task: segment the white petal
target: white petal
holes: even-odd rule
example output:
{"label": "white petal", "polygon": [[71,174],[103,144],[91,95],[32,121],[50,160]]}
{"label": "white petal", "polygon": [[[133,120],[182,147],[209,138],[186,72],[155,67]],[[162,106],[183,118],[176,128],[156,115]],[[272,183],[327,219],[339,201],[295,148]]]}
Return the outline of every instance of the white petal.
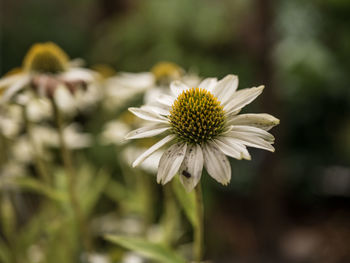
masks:
{"label": "white petal", "polygon": [[155,105],[146,105],[141,107],[143,108],[141,109],[144,109],[152,111],[157,114],[164,115],[170,115],[170,111],[167,109],[165,109]]}
{"label": "white petal", "polygon": [[255,136],[248,135],[243,133],[231,131],[227,133],[227,136],[230,136],[238,141],[243,144],[247,146],[258,148],[274,152],[274,147],[270,144],[273,142],[269,142],[259,137]]}
{"label": "white petal", "polygon": [[115,77],[113,77],[114,81],[118,84],[116,85],[122,86],[127,88],[138,89],[143,90],[153,86],[155,81],[153,74],[149,72],[132,73],[126,72],[121,72]]}
{"label": "white petal", "polygon": [[174,139],[177,136],[173,135],[169,135],[167,136],[152,146],[142,154],[133,162],[132,166],[135,167],[139,165],[141,163],[148,157],[153,153],[163,146],[167,143]]}
{"label": "white petal", "polygon": [[[244,145],[238,141],[233,138],[224,136],[222,136],[218,138],[214,141],[217,143],[217,141],[221,142],[218,146],[223,153],[234,158],[237,158],[234,156],[235,152],[239,152],[240,156],[236,159],[242,159],[251,160],[251,157],[245,145]],[[233,148],[233,154],[231,155],[230,153],[232,150]],[[227,149],[229,148],[227,147],[231,148],[231,149]]]}
{"label": "white petal", "polygon": [[215,144],[224,154],[239,160],[243,159],[242,158],[240,151],[239,151],[234,147],[233,147],[230,145],[224,143],[220,140],[218,139],[216,139],[213,141]]}
{"label": "white petal", "polygon": [[131,107],[133,108],[129,108],[128,110],[138,117],[142,119],[143,119],[156,122],[166,123],[168,122],[166,118],[161,116],[160,115],[155,113],[149,109],[145,108],[137,108]]}
{"label": "white petal", "polygon": [[229,116],[227,121],[228,125],[245,125],[257,127],[267,131],[271,129],[273,127],[279,124],[279,119],[278,119],[273,116],[269,114],[261,113],[263,114],[247,114],[233,115]]}
{"label": "white petal", "polygon": [[231,178],[231,169],[230,164],[227,158],[219,149],[214,143],[209,142],[209,143],[204,144],[203,147],[204,165],[209,175],[219,182],[224,185],[228,184]]}
{"label": "white petal", "polygon": [[234,125],[229,128],[231,132],[235,132],[240,133],[243,135],[254,136],[259,137],[269,142],[274,142],[274,136],[268,132],[262,129],[256,127],[250,126],[238,125]]}
{"label": "white petal", "polygon": [[215,87],[217,83],[217,79],[215,78],[208,78],[204,79],[199,85],[198,88],[201,89],[205,89],[211,92],[212,92],[213,88]]}
{"label": "white petal", "polygon": [[187,145],[186,143],[177,143],[173,145],[170,148],[164,152],[160,160],[159,165],[157,176],[157,181],[158,183],[162,183],[163,185],[170,181],[178,171],[182,163],[185,156]]}
{"label": "white petal", "polygon": [[176,97],[178,96],[184,91],[190,88],[187,85],[180,81],[176,80],[177,81],[172,81],[170,85],[170,88],[172,92]]}
{"label": "white petal", "polygon": [[60,77],[66,81],[74,81],[79,80],[87,82],[87,83],[92,82],[95,80],[98,75],[98,73],[94,71],[88,69],[82,68],[70,68],[69,70],[61,74],[60,73]]}
{"label": "white petal", "polygon": [[22,76],[12,83],[12,85],[7,88],[4,93],[1,99],[1,103],[2,102],[9,100],[14,94],[18,92],[22,89],[28,84],[29,84],[30,78],[31,77],[27,74],[25,75],[20,75]]}
{"label": "white petal", "polygon": [[232,97],[236,91],[238,86],[238,77],[234,75],[227,75],[225,78],[221,79],[213,89],[213,93],[218,99],[221,103],[223,105],[224,105],[229,101],[230,101]]}
{"label": "white petal", "polygon": [[191,191],[198,183],[201,177],[204,162],[203,155],[201,148],[199,145],[189,145],[187,149],[186,155],[180,168],[179,172],[180,180],[184,186],[187,191]]}
{"label": "white petal", "polygon": [[162,133],[167,130],[171,128],[170,126],[160,125],[151,125],[153,126],[148,126],[137,129],[130,132],[125,136],[125,139],[133,139],[150,137],[155,136]]}
{"label": "white petal", "polygon": [[17,74],[11,75],[3,77],[0,80],[0,88],[5,88],[11,85],[19,80],[23,77],[27,75],[27,73],[19,73]]}
{"label": "white petal", "polygon": [[168,95],[162,94],[157,97],[157,101],[162,104],[166,106],[167,106],[171,107],[173,104],[176,98],[173,97]]}
{"label": "white petal", "polygon": [[253,101],[255,98],[261,94],[264,88],[264,86],[261,86],[253,88],[238,90],[240,91],[235,92],[231,98],[224,107],[224,110],[229,114],[242,108],[246,105]]}

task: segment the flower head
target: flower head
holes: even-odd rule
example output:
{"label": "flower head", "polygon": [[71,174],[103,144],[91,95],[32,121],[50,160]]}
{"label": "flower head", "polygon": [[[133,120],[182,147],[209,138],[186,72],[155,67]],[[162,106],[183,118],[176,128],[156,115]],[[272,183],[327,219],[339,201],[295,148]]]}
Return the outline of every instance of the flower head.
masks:
{"label": "flower head", "polygon": [[159,62],[152,67],[151,71],[154,76],[157,83],[157,84],[161,85],[169,83],[174,80],[178,80],[179,79],[183,76],[184,72],[184,70],[179,66],[174,63],[170,62],[168,62],[162,61],[164,62]]}
{"label": "flower head", "polygon": [[250,155],[246,147],[249,146],[274,152],[273,144],[274,138],[268,131],[280,121],[269,114],[238,114],[243,107],[251,102],[262,93],[264,86],[256,87],[237,91],[238,79],[235,75],[229,75],[219,81],[212,78],[203,80],[197,87],[190,87],[179,81],[174,81],[170,86],[172,95],[163,95],[156,99],[158,104],[151,104],[136,108],[128,109],[137,116],[152,123],[148,126],[140,128],[129,133],[125,138],[132,139],[150,137],[165,133],[166,136],[138,157],[133,164],[134,168],[155,152],[166,144],[171,144],[160,159],[157,176],[157,181],[166,185],[178,172],[181,181],[187,190],[192,190],[199,181],[204,167],[213,178],[224,185],[228,184],[231,178],[231,167],[226,155],[238,159],[245,159],[250,160]]}
{"label": "flower head", "polygon": [[74,66],[69,60],[68,55],[57,45],[51,42],[34,44],[29,50],[24,58],[22,68],[13,73],[5,75],[4,77],[0,79],[0,90],[1,98],[0,102],[5,102],[10,100],[18,93],[28,87],[32,87],[36,93],[40,95],[53,97],[58,87],[64,87],[72,93],[75,93],[80,87],[85,88],[87,84],[96,79],[96,73],[90,70]]}
{"label": "flower head", "polygon": [[25,71],[39,72],[44,73],[50,73],[54,74],[58,73],[63,72],[69,67],[69,60],[68,56],[60,47],[55,44],[51,42],[45,43],[38,43],[33,45],[25,56],[23,64]]}

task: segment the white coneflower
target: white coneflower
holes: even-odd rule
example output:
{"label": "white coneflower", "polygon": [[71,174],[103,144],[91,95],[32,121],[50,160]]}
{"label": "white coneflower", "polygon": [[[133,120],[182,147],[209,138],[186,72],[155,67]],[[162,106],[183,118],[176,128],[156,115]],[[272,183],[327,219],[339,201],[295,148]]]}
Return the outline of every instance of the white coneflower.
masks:
{"label": "white coneflower", "polygon": [[84,87],[95,79],[96,75],[94,71],[74,66],[74,63],[70,63],[68,56],[62,49],[55,44],[50,42],[46,43],[39,43],[32,46],[24,58],[23,67],[18,71],[0,79],[0,93],[2,93],[0,102],[5,102],[12,98],[16,94],[25,88],[31,86],[38,94],[52,97],[58,87],[65,87],[73,94],[80,87]]}
{"label": "white coneflower", "polygon": [[224,185],[229,184],[231,177],[231,167],[226,155],[238,159],[251,159],[246,146],[259,148],[273,152],[274,137],[267,131],[279,123],[278,119],[268,114],[237,114],[243,107],[251,102],[262,93],[264,86],[257,87],[236,91],[238,84],[238,78],[233,75],[229,75],[219,81],[212,79],[206,79],[200,83],[198,87],[191,88],[179,81],[172,82],[170,86],[173,96],[163,95],[156,100],[162,104],[162,108],[152,105],[146,105],[139,108],[130,108],[129,110],[140,118],[150,121],[151,125],[137,129],[129,133],[125,138],[130,139],[152,137],[165,132],[166,136],[138,157],[133,164],[134,168],[164,145],[171,143],[170,147],[165,151],[160,159],[157,176],[157,183],[167,184],[178,172],[181,181],[187,190],[194,189],[201,177],[203,166],[213,178]]}

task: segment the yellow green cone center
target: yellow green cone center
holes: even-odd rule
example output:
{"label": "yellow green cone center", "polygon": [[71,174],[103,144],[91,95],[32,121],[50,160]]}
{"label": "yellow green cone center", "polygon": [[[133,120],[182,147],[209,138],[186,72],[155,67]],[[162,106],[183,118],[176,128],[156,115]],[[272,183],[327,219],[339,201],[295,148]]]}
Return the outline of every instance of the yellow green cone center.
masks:
{"label": "yellow green cone center", "polygon": [[27,54],[24,60],[24,66],[25,70],[35,72],[56,74],[65,71],[67,67],[69,59],[66,53],[59,47],[53,43],[49,42],[47,43],[42,43],[33,45]]}
{"label": "yellow green cone center", "polygon": [[225,121],[225,114],[223,108],[218,100],[211,93],[204,89],[192,88],[185,91],[177,97],[171,109],[169,119],[172,127],[172,131],[182,140],[188,143],[196,144],[200,144],[216,137],[223,132]]}

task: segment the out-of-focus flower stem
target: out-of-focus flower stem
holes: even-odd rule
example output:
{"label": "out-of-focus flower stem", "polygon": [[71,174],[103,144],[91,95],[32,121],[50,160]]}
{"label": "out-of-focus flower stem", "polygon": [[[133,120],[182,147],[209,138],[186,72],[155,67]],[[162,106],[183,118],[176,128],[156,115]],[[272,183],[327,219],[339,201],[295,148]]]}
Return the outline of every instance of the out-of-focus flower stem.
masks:
{"label": "out-of-focus flower stem", "polygon": [[54,98],[52,96],[51,101],[52,107],[57,130],[58,131],[59,141],[61,156],[66,174],[67,176],[68,190],[72,207],[76,218],[81,235],[83,245],[86,251],[91,251],[91,244],[86,225],[76,193],[76,175],[73,167],[72,160],[71,156],[66,144],[64,137],[63,121],[61,113],[59,108]]}
{"label": "out-of-focus flower stem", "polygon": [[32,128],[32,124],[28,117],[27,109],[26,105],[22,107],[23,118],[25,126],[26,131],[30,142],[33,153],[35,167],[39,176],[43,181],[45,183],[50,185],[51,181],[44,163],[41,157],[40,156],[39,151],[34,138],[33,135]]}
{"label": "out-of-focus flower stem", "polygon": [[170,184],[163,186],[164,198],[164,213],[163,217],[164,223],[164,234],[163,239],[166,244],[170,245],[174,242],[175,236],[174,237],[177,222],[178,218],[177,219],[178,209],[172,187]]}
{"label": "out-of-focus flower stem", "polygon": [[195,189],[195,200],[196,210],[197,224],[195,228],[194,229],[194,244],[193,248],[194,262],[199,263],[201,262],[203,254],[203,240],[204,236],[203,221],[204,209],[202,195],[201,183],[199,182]]}

